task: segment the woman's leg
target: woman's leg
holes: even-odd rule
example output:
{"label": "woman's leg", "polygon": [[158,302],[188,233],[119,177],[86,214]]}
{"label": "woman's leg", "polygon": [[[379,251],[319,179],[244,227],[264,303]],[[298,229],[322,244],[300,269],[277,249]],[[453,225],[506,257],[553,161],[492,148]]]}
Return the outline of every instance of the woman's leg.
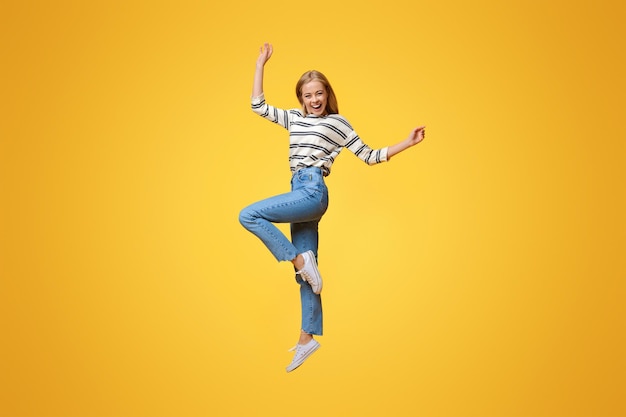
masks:
{"label": "woman's leg", "polygon": [[320,219],[326,208],[320,202],[323,197],[320,193],[311,193],[301,188],[293,191],[266,199],[253,204],[243,209],[240,213],[239,219],[241,224],[249,231],[258,237],[266,246],[278,261],[293,261],[302,251],[296,248],[273,223],[282,223],[305,222]]}
{"label": "woman's leg", "polygon": [[[300,285],[302,316],[301,328],[299,340],[294,348],[295,352],[294,357],[286,369],[288,373],[302,365],[306,359],[314,353],[321,346],[313,337],[313,335],[322,335],[322,307],[320,295],[314,293],[312,287],[305,282],[299,274],[296,274],[296,280]],[[291,227],[292,239],[294,246],[300,250],[311,250],[317,258],[318,236],[318,221],[298,223],[292,223]]]}
{"label": "woman's leg", "polygon": [[[309,341],[312,337],[311,335],[323,335],[323,320],[321,296],[314,293],[312,287],[305,282],[297,273],[296,280],[300,286],[302,316],[300,344],[304,344]],[[315,221],[298,223],[291,223],[292,242],[300,253],[311,250],[317,258],[318,246],[318,225],[319,221]]]}

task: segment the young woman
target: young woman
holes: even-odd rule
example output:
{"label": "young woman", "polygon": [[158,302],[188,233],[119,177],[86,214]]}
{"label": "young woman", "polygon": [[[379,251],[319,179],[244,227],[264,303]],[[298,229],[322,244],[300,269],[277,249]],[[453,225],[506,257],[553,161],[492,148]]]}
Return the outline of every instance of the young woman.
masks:
{"label": "young woman", "polygon": [[[322,307],[320,293],[322,289],[322,279],[317,266],[318,234],[318,224],[328,206],[328,191],[323,178],[330,174],[333,162],[343,148],[347,148],[363,161],[370,165],[387,161],[393,156],[422,141],[425,134],[425,126],[414,128],[406,139],[394,145],[376,150],[370,148],[361,140],[345,118],[339,115],[336,97],[330,84],[324,75],[316,71],[307,71],[296,84],[296,94],[302,109],[281,110],[266,103],[263,90],[264,66],[273,54],[273,47],[266,42],[261,48],[256,64],[252,94],[252,110],[257,114],[287,129],[290,137],[289,160],[291,171],[291,192],[272,197],[250,205],[241,211],[239,219],[242,225],[262,241],[278,261],[291,261],[296,271],[296,280],[300,287],[302,320],[300,336],[293,359],[287,368],[287,373],[301,365],[320,346],[312,335],[322,335]],[[272,223],[291,223],[291,242],[276,226]]]}

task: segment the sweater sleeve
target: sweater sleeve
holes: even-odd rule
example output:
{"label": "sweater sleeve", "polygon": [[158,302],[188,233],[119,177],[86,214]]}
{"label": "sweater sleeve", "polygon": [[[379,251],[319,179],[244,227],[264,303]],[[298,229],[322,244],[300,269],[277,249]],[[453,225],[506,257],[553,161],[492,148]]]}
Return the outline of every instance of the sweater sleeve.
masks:
{"label": "sweater sleeve", "polygon": [[388,146],[380,149],[373,149],[363,142],[357,134],[353,131],[353,135],[350,136],[346,145],[347,148],[363,161],[369,165],[373,165],[388,161],[387,160],[388,156]]}
{"label": "sweater sleeve", "polygon": [[388,157],[388,146],[380,149],[373,149],[366,144],[362,140],[349,123],[344,117],[337,115],[334,117],[341,122],[339,125],[342,129],[344,133],[344,138],[343,146],[347,148],[359,158],[369,165],[373,165],[387,161]]}
{"label": "sweater sleeve", "polygon": [[289,125],[289,111],[277,108],[266,103],[265,98],[263,93],[259,96],[251,98],[251,103],[252,111],[258,115],[287,129],[288,129]]}

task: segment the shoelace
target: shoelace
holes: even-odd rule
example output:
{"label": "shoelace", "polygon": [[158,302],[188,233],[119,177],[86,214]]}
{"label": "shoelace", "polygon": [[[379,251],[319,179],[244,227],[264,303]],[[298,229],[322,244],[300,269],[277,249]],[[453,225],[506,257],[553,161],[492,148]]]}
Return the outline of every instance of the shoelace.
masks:
{"label": "shoelace", "polygon": [[302,354],[302,353],[304,346],[302,345],[296,344],[296,345],[289,349],[288,352],[291,352],[296,351],[295,355]]}
{"label": "shoelace", "polygon": [[295,273],[298,274],[302,276],[305,280],[305,281],[311,285],[313,285],[312,278],[308,273],[307,271],[303,270],[299,271]]}

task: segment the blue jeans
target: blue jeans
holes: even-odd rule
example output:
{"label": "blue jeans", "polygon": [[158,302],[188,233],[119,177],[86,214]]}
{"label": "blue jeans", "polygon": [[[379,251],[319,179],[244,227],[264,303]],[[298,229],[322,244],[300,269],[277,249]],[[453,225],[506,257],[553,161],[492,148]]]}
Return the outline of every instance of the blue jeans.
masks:
{"label": "blue jeans", "polygon": [[[318,224],[328,206],[328,192],[321,169],[313,167],[299,169],[292,175],[291,184],[291,192],[268,198],[253,204],[245,208],[240,212],[239,221],[246,229],[258,237],[266,246],[278,261],[291,261],[299,254],[311,249],[317,258],[318,250]],[[302,311],[302,330],[310,334],[321,335],[323,331],[321,296],[313,293],[312,289],[308,283],[296,275],[296,280],[300,287]],[[276,227],[273,223],[290,223],[291,241]]]}

